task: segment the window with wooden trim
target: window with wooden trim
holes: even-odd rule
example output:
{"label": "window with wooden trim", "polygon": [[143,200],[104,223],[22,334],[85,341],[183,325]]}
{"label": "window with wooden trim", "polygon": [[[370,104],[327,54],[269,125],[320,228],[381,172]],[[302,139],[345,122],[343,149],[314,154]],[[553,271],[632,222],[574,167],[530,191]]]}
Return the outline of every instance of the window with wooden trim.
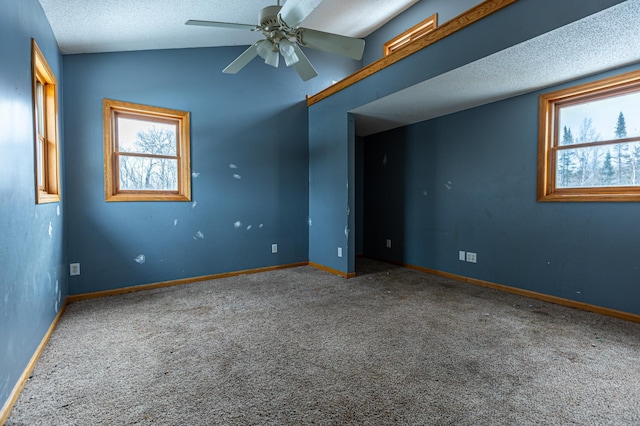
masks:
{"label": "window with wooden trim", "polygon": [[383,45],[383,55],[385,56],[410,43],[424,36],[437,27],[437,13],[428,18],[406,31],[390,40]]}
{"label": "window with wooden trim", "polygon": [[103,99],[105,196],[106,201],[191,201],[190,150],[190,121],[188,112],[113,100]]}
{"label": "window with wooden trim", "polygon": [[42,52],[39,48],[34,39],[32,39],[32,79],[34,130],[34,154],[36,203],[40,204],[60,201],[59,158],[58,123],[57,80]]}
{"label": "window with wooden trim", "polygon": [[640,70],[550,93],[540,96],[539,107],[538,201],[640,201]]}

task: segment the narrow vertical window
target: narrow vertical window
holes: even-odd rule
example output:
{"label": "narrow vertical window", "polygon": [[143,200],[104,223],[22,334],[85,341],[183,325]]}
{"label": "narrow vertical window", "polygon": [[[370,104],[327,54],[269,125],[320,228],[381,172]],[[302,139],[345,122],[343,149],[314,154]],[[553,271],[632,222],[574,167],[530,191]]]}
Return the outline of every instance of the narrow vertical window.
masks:
{"label": "narrow vertical window", "polygon": [[36,198],[36,203],[43,203],[56,202],[60,200],[59,165],[58,119],[57,80],[41,51],[34,40],[32,40],[32,69],[33,91],[34,129],[34,154]]}
{"label": "narrow vertical window", "polygon": [[187,112],[105,99],[103,104],[105,135],[104,141],[105,163],[105,197],[107,201],[190,201],[189,122],[189,113]]}

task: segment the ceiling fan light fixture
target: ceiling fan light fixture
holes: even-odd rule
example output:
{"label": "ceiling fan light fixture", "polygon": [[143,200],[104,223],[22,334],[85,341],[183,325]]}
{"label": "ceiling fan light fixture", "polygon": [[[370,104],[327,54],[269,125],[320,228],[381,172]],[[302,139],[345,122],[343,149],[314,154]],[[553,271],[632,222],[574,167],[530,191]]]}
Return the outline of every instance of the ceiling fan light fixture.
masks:
{"label": "ceiling fan light fixture", "polygon": [[265,59],[266,64],[277,68],[279,64],[279,56],[277,51],[271,50]]}
{"label": "ceiling fan light fixture", "polygon": [[286,67],[288,67],[298,62],[299,58],[295,52],[294,46],[289,40],[285,39],[281,39],[279,44],[279,48],[280,52],[285,60]]}
{"label": "ceiling fan light fixture", "polygon": [[266,60],[268,56],[269,50],[273,50],[268,40],[262,40],[257,43],[257,52],[260,57]]}
{"label": "ceiling fan light fixture", "polygon": [[264,40],[258,44],[257,48],[257,52],[260,57],[264,59],[266,64],[277,68],[279,64],[279,57],[277,49],[273,43],[269,40]]}

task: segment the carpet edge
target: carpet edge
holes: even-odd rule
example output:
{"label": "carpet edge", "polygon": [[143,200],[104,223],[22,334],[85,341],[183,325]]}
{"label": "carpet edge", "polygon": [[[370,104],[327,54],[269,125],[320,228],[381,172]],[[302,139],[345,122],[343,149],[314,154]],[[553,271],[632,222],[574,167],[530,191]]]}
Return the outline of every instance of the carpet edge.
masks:
{"label": "carpet edge", "polygon": [[25,385],[34,369],[39,359],[47,345],[51,336],[69,303],[69,298],[67,297],[59,310],[28,363],[15,385],[9,396],[0,410],[0,426],[5,424]]}

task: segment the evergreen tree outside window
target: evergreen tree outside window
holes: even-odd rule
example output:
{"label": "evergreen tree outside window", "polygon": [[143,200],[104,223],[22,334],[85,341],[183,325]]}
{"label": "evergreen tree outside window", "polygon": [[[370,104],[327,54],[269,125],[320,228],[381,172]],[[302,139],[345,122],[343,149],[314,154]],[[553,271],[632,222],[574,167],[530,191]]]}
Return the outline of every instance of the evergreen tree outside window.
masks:
{"label": "evergreen tree outside window", "polygon": [[540,113],[538,176],[538,201],[640,201],[640,70],[630,73],[546,94],[540,97]]}

